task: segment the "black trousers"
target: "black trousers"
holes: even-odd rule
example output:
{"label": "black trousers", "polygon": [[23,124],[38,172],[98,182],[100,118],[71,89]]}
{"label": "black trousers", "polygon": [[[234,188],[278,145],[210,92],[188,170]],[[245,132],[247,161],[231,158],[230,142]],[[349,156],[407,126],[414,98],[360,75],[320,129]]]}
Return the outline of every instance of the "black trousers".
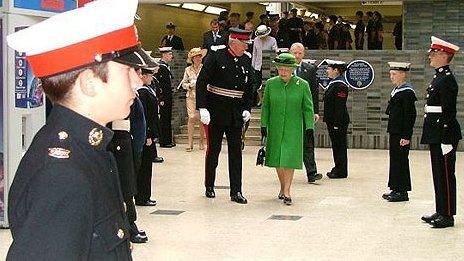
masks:
{"label": "black trousers", "polygon": [[456,154],[456,150],[458,143],[455,143],[453,147],[452,151],[445,155],[442,154],[441,144],[430,144],[429,147],[431,159],[433,179],[434,184],[435,196],[436,212],[441,215],[452,216],[456,214],[456,181],[455,172]]}
{"label": "black trousers", "polygon": [[410,145],[404,146],[400,146],[401,135],[390,134],[389,143],[389,155],[390,161],[388,187],[393,191],[402,192],[411,191],[411,183],[409,161],[409,157]]}
{"label": "black trousers", "polygon": [[113,153],[118,169],[119,178],[120,178],[121,189],[123,196],[123,200],[126,206],[126,213],[130,227],[130,232],[132,236],[138,234],[138,229],[135,223],[137,215],[133,199],[137,191],[136,188],[136,164],[135,157],[133,153],[132,140],[130,133],[126,131],[115,130],[112,140],[108,148]]}
{"label": "black trousers", "polygon": [[242,128],[238,127],[215,125],[210,124],[205,128],[208,143],[206,152],[205,171],[205,187],[214,187],[219,154],[221,150],[223,135],[226,134],[228,150],[228,165],[229,169],[230,191],[231,196],[241,191],[242,169],[242,161],[241,140]]}
{"label": "black trousers", "polygon": [[160,106],[160,132],[159,143],[161,146],[168,145],[172,143],[173,143],[172,130],[171,122],[172,118],[172,98],[171,100],[167,100],[163,106]]}
{"label": "black trousers", "polygon": [[347,126],[336,126],[339,128],[336,130],[334,129],[334,125],[327,123],[327,126],[332,145],[332,149],[334,161],[335,166],[332,168],[331,173],[334,175],[341,177],[348,177],[347,149]]}
{"label": "black trousers", "polygon": [[151,187],[152,175],[153,158],[155,146],[154,142],[149,146],[144,145],[142,155],[140,167],[137,177],[137,193],[135,197],[136,202],[142,203],[150,200],[152,185]]}
{"label": "black trousers", "polygon": [[314,132],[315,131],[311,130],[311,135],[303,135],[303,161],[306,169],[306,173],[308,177],[317,173],[317,169],[315,159],[315,155],[314,151],[315,147]]}

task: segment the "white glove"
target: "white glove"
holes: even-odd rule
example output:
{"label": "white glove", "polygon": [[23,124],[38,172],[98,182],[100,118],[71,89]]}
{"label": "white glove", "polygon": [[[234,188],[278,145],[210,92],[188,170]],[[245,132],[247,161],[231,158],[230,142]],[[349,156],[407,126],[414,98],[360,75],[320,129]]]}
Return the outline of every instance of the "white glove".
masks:
{"label": "white glove", "polygon": [[243,120],[245,123],[249,121],[251,117],[251,115],[249,111],[245,110],[244,110],[242,114]]}
{"label": "white glove", "polygon": [[200,114],[200,120],[203,124],[207,125],[209,124],[211,119],[210,118],[210,114],[208,110],[204,108],[200,108],[199,110]]}
{"label": "white glove", "polygon": [[452,151],[453,148],[452,145],[448,144],[441,144],[442,154],[445,155]]}

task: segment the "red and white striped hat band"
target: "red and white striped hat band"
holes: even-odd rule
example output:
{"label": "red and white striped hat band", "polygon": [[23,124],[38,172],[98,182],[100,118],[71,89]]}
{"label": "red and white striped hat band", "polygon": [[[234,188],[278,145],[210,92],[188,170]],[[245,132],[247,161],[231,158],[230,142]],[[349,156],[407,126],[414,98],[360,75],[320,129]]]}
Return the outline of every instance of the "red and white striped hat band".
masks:
{"label": "red and white striped hat band", "polygon": [[114,59],[118,62],[124,63],[121,51],[126,51],[140,46],[134,22],[134,18],[138,4],[138,0],[99,0],[88,3],[83,7],[55,15],[41,22],[9,35],[7,39],[8,45],[20,53],[24,53],[36,77],[44,77],[58,74],[89,65],[93,63]]}
{"label": "red and white striped hat band", "polygon": [[459,47],[458,46],[443,40],[437,37],[433,36],[431,38],[431,44],[430,51],[442,51],[450,54],[454,54],[459,51]]}
{"label": "red and white striped hat band", "polygon": [[113,52],[123,50],[131,47],[135,47],[139,45],[137,37],[135,33],[134,26],[125,28],[78,43],[36,55],[27,56],[26,59],[30,64],[36,77],[40,77],[49,76],[94,63],[102,61],[102,56]]}

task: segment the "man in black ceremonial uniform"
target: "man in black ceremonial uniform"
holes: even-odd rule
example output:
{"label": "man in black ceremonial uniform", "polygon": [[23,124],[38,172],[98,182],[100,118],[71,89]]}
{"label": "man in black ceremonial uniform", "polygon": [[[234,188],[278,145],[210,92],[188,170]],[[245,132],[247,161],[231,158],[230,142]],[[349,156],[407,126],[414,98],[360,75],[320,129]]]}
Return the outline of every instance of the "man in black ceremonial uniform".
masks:
{"label": "man in black ceremonial uniform", "polygon": [[412,87],[411,83],[407,82],[407,73],[410,69],[410,63],[398,62],[389,62],[390,70],[390,78],[395,87],[391,93],[391,97],[388,103],[386,114],[389,115],[387,130],[389,134],[389,157],[390,157],[388,186],[392,192],[383,194],[382,197],[390,202],[394,202],[409,201],[408,193],[411,189],[411,183],[409,163],[409,154],[411,138],[413,133],[413,129],[416,117],[415,101],[417,100],[415,93]]}
{"label": "man in black ceremonial uniform", "polygon": [[346,64],[342,61],[326,60],[328,63],[327,74],[328,72],[328,77],[332,79],[327,88],[324,94],[324,114],[323,119],[327,126],[332,145],[333,156],[335,165],[327,175],[330,178],[345,178],[348,176],[347,149],[347,131],[350,120],[346,104],[348,96],[348,87],[343,77],[343,73],[346,69]]}
{"label": "man in black ceremonial uniform", "polygon": [[435,194],[436,213],[422,217],[422,220],[430,224],[435,228],[441,228],[454,226],[454,216],[456,213],[456,180],[455,173],[456,151],[459,140],[462,139],[460,126],[456,118],[457,111],[456,107],[458,91],[458,86],[454,76],[450,69],[449,65],[455,53],[459,50],[458,46],[432,36],[431,39],[432,43],[429,52],[430,65],[435,68],[436,72],[431,83],[427,89],[427,101],[424,109],[425,113],[421,143],[429,145]]}
{"label": "man in black ceremonial uniform", "polygon": [[[304,46],[300,43],[295,43],[291,45],[290,51],[295,57],[299,66],[295,70],[295,74],[300,77],[307,81],[309,84],[313,102],[314,118],[315,124],[319,119],[319,86],[316,75],[316,67],[309,63],[307,63],[302,60],[304,56]],[[306,170],[307,177],[310,184],[322,178],[322,174],[317,173],[317,166],[316,166],[314,150],[315,149],[314,132],[315,131],[311,130],[311,135],[304,135],[303,140],[304,147],[303,148],[303,160]]]}
{"label": "man in black ceremonial uniform", "polygon": [[162,38],[160,47],[170,47],[174,50],[185,50],[182,38],[176,35],[176,25],[175,25],[171,22],[166,25],[167,33],[167,35],[166,35]]}
{"label": "man in black ceremonial uniform", "polygon": [[171,81],[173,77],[170,68],[169,64],[172,60],[173,56],[171,47],[158,48],[162,55],[162,57],[159,63],[160,65],[158,72],[155,75],[159,83],[158,93],[160,113],[160,134],[159,141],[160,147],[167,148],[171,148],[175,146],[173,141],[171,121],[172,119],[172,108],[173,104],[172,95],[172,88]]}
{"label": "man in black ceremonial uniform", "polygon": [[206,57],[201,71],[197,80],[197,87],[196,105],[200,112],[201,123],[207,125],[206,132],[208,144],[206,155],[205,177],[206,197],[215,198],[214,186],[217,166],[224,133],[226,134],[228,149],[229,177],[231,190],[230,191],[231,200],[241,204],[246,204],[247,200],[243,197],[241,189],[242,171],[241,133],[243,124],[249,120],[252,101],[252,71],[250,57],[244,54],[250,39],[251,32],[234,28],[229,33],[229,44],[212,48]]}
{"label": "man in black ceremonial uniform", "polygon": [[[129,239],[129,228],[124,208],[117,167],[113,155],[106,149],[113,136],[113,132],[104,126],[110,122],[127,117],[135,94],[132,87],[141,84],[133,67],[140,66],[138,57],[141,51],[133,23],[138,0],[115,1],[101,0],[78,9],[59,14],[37,26],[31,26],[8,36],[8,45],[17,51],[25,53],[34,74],[41,79],[43,89],[54,105],[45,125],[37,134],[20,163],[10,190],[8,212],[13,241],[7,255],[8,260],[132,260]],[[69,34],[69,27],[75,28],[73,41],[63,42],[62,35]],[[99,27],[101,34],[97,35],[87,26],[79,26],[84,21]],[[105,13],[105,16],[88,16],[96,13]],[[124,38],[124,41],[108,41],[115,38]],[[36,35],[44,36],[37,40]]]}

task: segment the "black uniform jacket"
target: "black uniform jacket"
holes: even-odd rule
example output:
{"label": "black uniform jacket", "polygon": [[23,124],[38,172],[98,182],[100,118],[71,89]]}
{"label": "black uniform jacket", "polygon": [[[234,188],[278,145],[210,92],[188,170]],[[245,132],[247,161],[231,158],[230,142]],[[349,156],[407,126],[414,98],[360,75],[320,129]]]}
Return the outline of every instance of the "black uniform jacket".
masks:
{"label": "black uniform jacket", "polygon": [[[246,110],[250,111],[252,102],[252,71],[250,57],[246,54],[239,57],[235,56],[224,46],[220,46],[219,49],[213,48],[205,58],[204,62],[196,83],[196,105],[197,109],[202,108],[207,108],[211,116],[211,124],[216,124],[226,126],[243,126],[242,111]],[[207,84],[221,88],[236,91],[244,91],[243,98],[232,98],[212,93],[207,90]]]}
{"label": "black uniform jacket", "polygon": [[173,35],[172,39],[170,41],[167,34],[162,38],[161,45],[163,47],[172,47],[173,50],[182,50],[186,49],[184,47],[182,38],[176,35]]}
{"label": "black uniform jacket", "polygon": [[159,137],[159,132],[158,127],[159,123],[158,115],[157,100],[156,95],[153,88],[149,86],[143,86],[137,90],[144,109],[144,113],[146,120],[146,137],[149,138],[154,139]]}
{"label": "black uniform jacket", "polygon": [[159,102],[170,103],[172,103],[172,91],[171,80],[173,77],[171,73],[170,69],[167,63],[163,61],[160,61],[159,64],[160,64],[158,72],[154,75],[159,83],[159,87],[157,90],[158,92],[156,93],[158,98]]}
{"label": "black uniform jacket", "polygon": [[427,89],[427,97],[426,106],[441,106],[442,110],[442,113],[425,113],[424,119],[423,130],[421,141],[422,144],[437,144],[441,143],[446,144],[453,144],[458,142],[462,138],[460,126],[456,118],[456,106],[458,91],[458,86],[454,76],[450,70],[449,66],[445,66],[440,68],[436,69],[436,73],[431,83]]}
{"label": "black uniform jacket", "polygon": [[402,139],[410,140],[413,133],[413,129],[417,115],[415,106],[415,102],[417,99],[414,91],[409,83],[407,83],[395,88],[393,91],[386,110],[386,114],[389,115],[387,130],[387,132],[391,134],[400,135]]}
{"label": "black uniform jacket", "polygon": [[324,94],[324,112],[323,121],[334,126],[339,127],[347,126],[349,124],[350,120],[348,112],[346,105],[348,94],[348,89],[347,85],[344,81],[342,76],[333,79],[329,84]]}
{"label": "black uniform jacket", "polygon": [[9,195],[9,210],[10,225],[13,241],[6,260],[132,260],[129,248],[128,227],[120,189],[117,169],[112,154],[106,150],[112,138],[112,131],[60,105],[55,105],[45,125],[36,135],[30,147],[22,159],[15,176]]}
{"label": "black uniform jacket", "polygon": [[300,66],[296,68],[296,72],[297,76],[301,77],[309,83],[313,102],[314,115],[319,113],[319,88],[318,81],[316,75],[316,67],[310,63],[302,62]]}
{"label": "black uniform jacket", "polygon": [[206,49],[210,49],[211,46],[222,45],[226,45],[228,42],[228,34],[223,31],[219,31],[215,42],[214,39],[213,33],[211,30],[206,32],[203,35],[203,43],[202,47]]}

